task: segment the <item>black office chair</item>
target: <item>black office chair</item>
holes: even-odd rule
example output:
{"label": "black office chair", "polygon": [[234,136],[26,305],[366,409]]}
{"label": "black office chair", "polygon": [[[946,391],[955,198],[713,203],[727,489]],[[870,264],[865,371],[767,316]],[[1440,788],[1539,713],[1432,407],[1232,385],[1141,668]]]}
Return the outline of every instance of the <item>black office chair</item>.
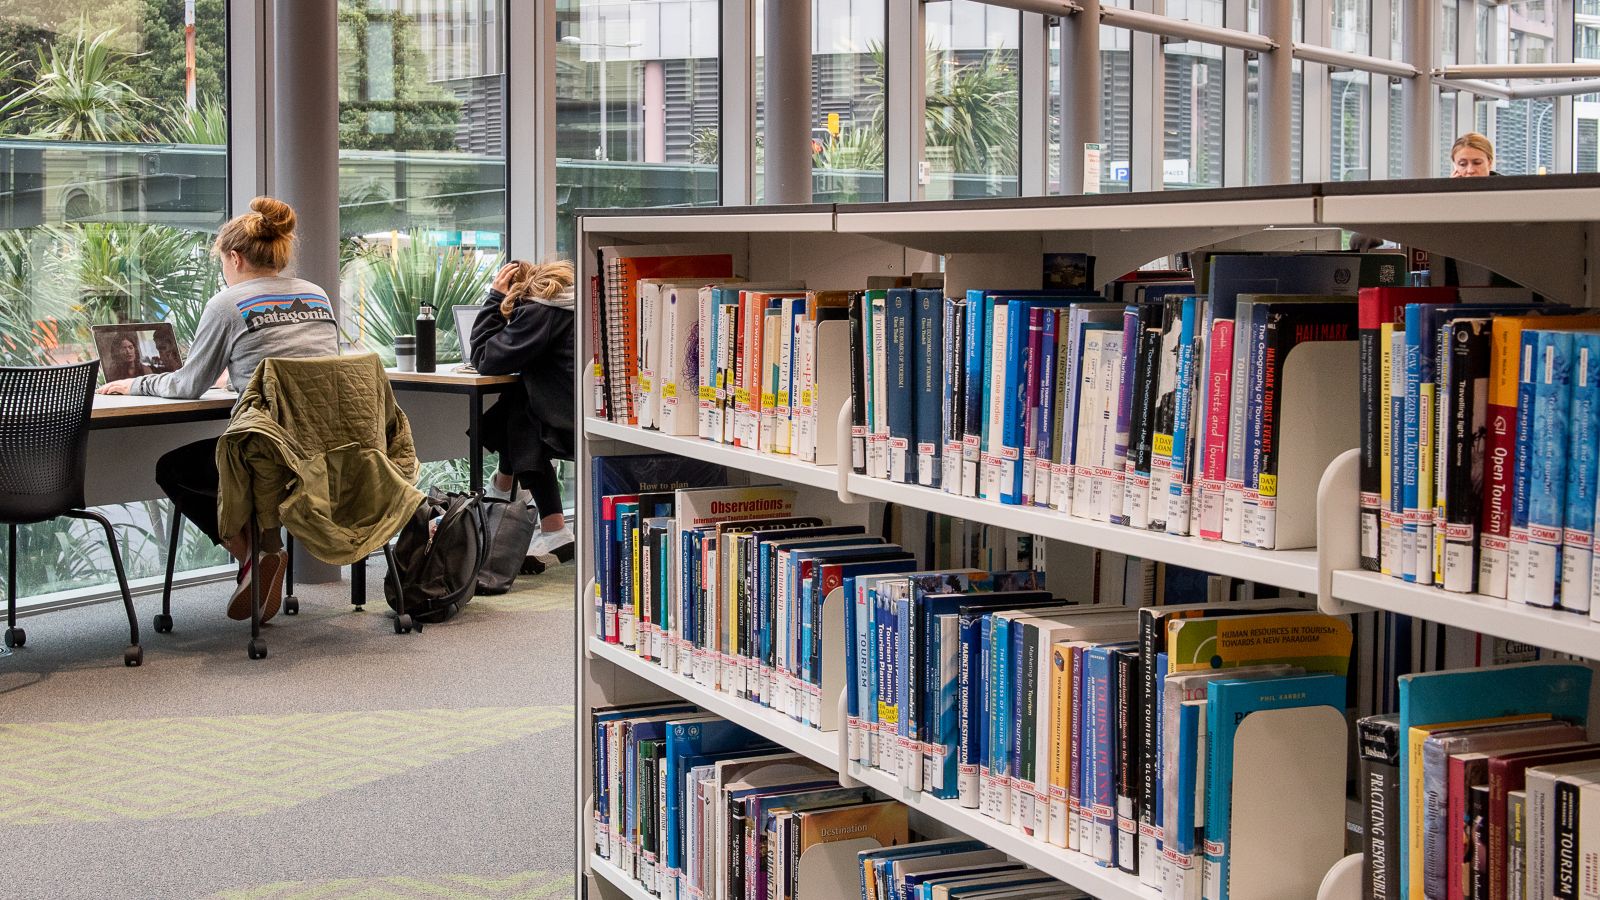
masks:
{"label": "black office chair", "polygon": [[[170,527],[162,601],[162,612],[154,616],[153,625],[157,633],[169,633],[173,630],[174,622],[171,612],[171,601],[177,554],[180,543],[183,521],[183,517],[174,510]],[[298,615],[299,603],[294,594],[294,565],[295,549],[293,536],[289,534],[286,544],[288,555],[283,591],[282,610],[287,615]]]}
{"label": "black office chair", "polygon": [[27,633],[16,625],[18,526],[66,517],[95,521],[104,529],[129,624],[130,645],[124,652],[124,663],[132,668],[143,663],[137,620],[116,538],[110,520],[85,508],[85,480],[89,421],[99,362],[36,368],[0,367],[0,521],[8,525],[7,582],[7,627],[3,637],[7,647],[23,647]]}

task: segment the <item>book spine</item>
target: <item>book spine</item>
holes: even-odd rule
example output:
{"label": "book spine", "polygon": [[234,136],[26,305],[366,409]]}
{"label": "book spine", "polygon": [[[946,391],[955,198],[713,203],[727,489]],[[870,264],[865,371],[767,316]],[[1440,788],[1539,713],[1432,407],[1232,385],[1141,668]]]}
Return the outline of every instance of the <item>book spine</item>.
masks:
{"label": "book spine", "polygon": [[1107,332],[1097,329],[1086,331],[1082,343],[1082,355],[1077,402],[1076,446],[1072,462],[1071,514],[1081,518],[1092,518],[1094,451],[1097,444],[1098,415],[1102,398],[1099,364],[1103,356],[1103,342]]}
{"label": "book spine", "polygon": [[1569,418],[1570,432],[1562,544],[1561,603],[1563,608],[1584,612],[1591,611],[1594,514],[1597,502],[1595,484],[1600,453],[1596,450],[1600,437],[1600,334],[1581,332],[1572,334],[1571,404]]}
{"label": "book spine", "polygon": [[1108,651],[1098,648],[1090,653],[1094,682],[1092,688],[1094,733],[1092,742],[1093,766],[1092,798],[1093,802],[1093,856],[1100,865],[1116,867],[1116,801],[1114,764],[1117,738],[1112,700],[1115,693],[1114,675],[1110,666]]}
{"label": "book spine", "polygon": [[901,483],[914,482],[916,477],[915,438],[916,391],[911,357],[915,349],[914,294],[910,289],[893,289],[888,292],[886,303],[887,344],[885,349],[887,362],[888,479]]}
{"label": "book spine", "polygon": [[1064,371],[1060,351],[1061,328],[1066,316],[1066,310],[1044,309],[1043,315],[1040,364],[1039,414],[1036,423],[1030,426],[1033,443],[1032,505],[1050,508],[1053,485],[1053,468],[1057,450],[1057,439],[1060,429],[1061,406],[1064,396],[1060,379]]}
{"label": "book spine", "polygon": [[980,644],[981,617],[964,613],[959,620],[959,643],[957,703],[958,707],[958,755],[956,798],[959,806],[975,810],[979,805],[979,764],[978,731],[982,726],[978,716],[982,700],[978,690],[982,656]]}
{"label": "book spine", "polygon": [[1082,354],[1081,341],[1084,312],[1081,307],[1072,307],[1062,311],[1058,326],[1058,379],[1061,395],[1051,472],[1050,508],[1070,512],[1072,496],[1074,471],[1072,465],[1076,450],[1076,436]]}
{"label": "book spine", "polygon": [[946,298],[944,305],[943,351],[944,371],[944,395],[940,485],[945,492],[959,495],[961,491],[962,444],[964,424],[965,390],[965,298]]}
{"label": "book spine", "polygon": [[1578,900],[1578,857],[1577,849],[1579,829],[1579,788],[1566,780],[1558,780],[1554,787],[1554,828],[1552,836],[1553,863],[1551,867],[1552,896],[1558,900]]}
{"label": "book spine", "polygon": [[848,301],[847,316],[850,332],[850,384],[852,403],[851,436],[851,458],[849,462],[853,471],[859,474],[866,474],[867,410],[865,376],[865,363],[867,351],[864,328],[864,296],[855,293]]}
{"label": "book spine", "polygon": [[[1120,463],[1114,459],[1116,405],[1119,397],[1123,358],[1122,334],[1118,331],[1108,330],[1103,333],[1100,369],[1098,404],[1095,429],[1092,433],[1091,457],[1090,508],[1092,518],[1099,522],[1110,522],[1113,509],[1113,499],[1121,501]],[[1117,466],[1116,477],[1113,476],[1113,463]]]}
{"label": "book spine", "polygon": [[1423,765],[1423,835],[1422,872],[1424,895],[1430,897],[1444,897],[1447,881],[1445,842],[1447,834],[1448,806],[1449,801],[1447,778],[1448,755],[1436,741],[1430,741],[1424,746]]}
{"label": "book spine", "polygon": [[964,351],[963,374],[964,393],[962,400],[962,460],[960,495],[968,497],[978,496],[981,467],[981,448],[984,402],[987,395],[986,366],[987,348],[985,307],[982,291],[969,291],[964,311],[965,326],[963,336]]}
{"label": "book spine", "polygon": [[1396,900],[1399,896],[1399,880],[1397,876],[1400,828],[1397,820],[1399,795],[1398,755],[1400,744],[1398,719],[1376,716],[1358,721],[1357,738],[1360,767],[1359,795],[1363,806],[1363,849],[1362,900]]}
{"label": "book spine", "polygon": [[940,454],[943,443],[941,411],[944,393],[945,369],[942,364],[945,348],[942,294],[936,290],[921,289],[915,292],[916,351],[912,355],[914,382],[917,399],[914,414],[916,484],[935,488],[940,487],[942,476]]}
{"label": "book spine", "polygon": [[978,498],[999,501],[1002,479],[1002,450],[1008,389],[1015,382],[1008,382],[1008,365],[1011,359],[1011,303],[986,301],[985,309],[988,322],[984,373],[984,415],[982,434],[982,468]]}
{"label": "book spine", "polygon": [[1146,327],[1141,333],[1136,350],[1136,407],[1130,423],[1130,449],[1124,486],[1124,514],[1127,526],[1139,529],[1148,529],[1150,480],[1154,434],[1155,403],[1158,393],[1157,364],[1160,354],[1160,330]]}
{"label": "book spine", "polygon": [[1138,791],[1139,767],[1138,754],[1141,747],[1139,699],[1142,682],[1140,676],[1141,657],[1135,653],[1120,649],[1114,652],[1116,697],[1115,723],[1117,736],[1116,775],[1116,817],[1117,835],[1116,858],[1118,867],[1131,874],[1139,873]]}
{"label": "book spine", "polygon": [[1199,343],[1200,297],[1187,297],[1183,299],[1171,461],[1171,478],[1167,494],[1166,531],[1170,534],[1185,536],[1189,534],[1190,510],[1193,489],[1190,456],[1193,437],[1193,407],[1196,397],[1196,353]]}
{"label": "book spine", "polygon": [[1508,593],[1510,526],[1514,496],[1521,343],[1520,330],[1511,326],[1514,319],[1494,326],[1492,331],[1484,479],[1480,534],[1478,591],[1489,596],[1506,598]]}
{"label": "book spine", "polygon": [[1073,698],[1070,665],[1070,647],[1058,643],[1051,649],[1051,689],[1052,693],[1049,743],[1050,765],[1047,840],[1052,846],[1067,848],[1069,770],[1072,736],[1071,729]]}
{"label": "book spine", "polygon": [[1269,322],[1271,318],[1269,307],[1258,305],[1255,309],[1250,336],[1250,364],[1251,372],[1245,445],[1245,462],[1242,501],[1240,507],[1240,542],[1246,546],[1260,546],[1261,534],[1259,529],[1260,479],[1263,461],[1263,433],[1267,417],[1267,361],[1270,336]]}
{"label": "book spine", "polygon": [[1139,340],[1141,336],[1141,318],[1138,306],[1129,306],[1123,311],[1122,359],[1115,410],[1115,424],[1110,471],[1113,488],[1108,498],[1110,507],[1109,520],[1112,524],[1127,525],[1126,484],[1134,415]]}
{"label": "book spine", "polygon": [[1253,303],[1238,303],[1234,336],[1233,369],[1230,380],[1228,453],[1223,512],[1223,541],[1236,544],[1241,542],[1247,446],[1248,404],[1253,373],[1250,363],[1250,352],[1252,347]]}
{"label": "book spine", "polygon": [[1397,374],[1402,371],[1395,354],[1395,332],[1393,323],[1385,321],[1380,326],[1380,423],[1379,451],[1380,455],[1380,499],[1379,536],[1381,573],[1398,578],[1402,577],[1401,544],[1403,521],[1399,511],[1401,487],[1398,475],[1400,463],[1397,445],[1401,422],[1395,416],[1394,386]]}
{"label": "book spine", "polygon": [[1506,600],[1521,604],[1527,596],[1528,522],[1528,504],[1531,486],[1533,441],[1533,412],[1536,405],[1538,366],[1538,340],[1536,331],[1524,331],[1520,336],[1516,431],[1511,507],[1511,520],[1507,554],[1506,581]]}
{"label": "book spine", "polygon": [[1071,739],[1068,774],[1068,849],[1088,853],[1092,845],[1085,837],[1084,818],[1086,813],[1082,801],[1086,752],[1084,740],[1086,731],[1086,713],[1089,704],[1084,689],[1083,655],[1079,648],[1073,647],[1067,662],[1072,700],[1069,728]]}
{"label": "book spine", "polygon": [[1207,354],[1209,358],[1207,401],[1205,413],[1205,451],[1201,460],[1197,491],[1200,508],[1200,538],[1222,541],[1223,509],[1229,441],[1229,406],[1231,398],[1234,320],[1218,318],[1213,323]]}
{"label": "book spine", "polygon": [[1489,351],[1489,332],[1485,320],[1461,320],[1450,326],[1448,381],[1445,387],[1449,416],[1444,441],[1446,449],[1443,496],[1446,509],[1444,559],[1442,585],[1447,591],[1470,592],[1474,590],[1477,575],[1476,534],[1481,494],[1476,488],[1481,484],[1483,469],[1481,452],[1484,424],[1482,405],[1486,397]]}
{"label": "book spine", "polygon": [[1024,397],[1021,426],[1017,429],[1021,443],[1021,470],[1018,477],[1020,483],[1018,503],[1033,506],[1036,489],[1034,478],[1037,455],[1036,437],[1043,408],[1043,392],[1046,387],[1043,374],[1043,348],[1045,315],[1051,311],[1042,307],[1029,309],[1026,333],[1026,347],[1023,358],[1021,387]]}
{"label": "book spine", "polygon": [[[1416,312],[1416,373],[1407,390],[1416,392],[1415,502],[1415,554],[1413,566],[1416,583],[1434,584],[1433,549],[1433,503],[1434,450],[1437,394],[1433,377],[1438,345],[1429,332],[1429,318],[1424,305],[1414,304],[1409,309]],[[1410,316],[1408,316],[1408,344],[1412,341]]]}
{"label": "book spine", "polygon": [[1379,449],[1381,401],[1387,394],[1380,379],[1382,375],[1378,301],[1377,291],[1364,289],[1360,293],[1360,326],[1358,330],[1358,383],[1360,470],[1359,474],[1360,508],[1360,562],[1363,569],[1380,572],[1380,456]]}
{"label": "book spine", "polygon": [[1470,900],[1488,900],[1488,847],[1487,834],[1489,791],[1486,785],[1474,785],[1469,789],[1467,838],[1469,846],[1463,865],[1463,896]]}
{"label": "book spine", "polygon": [[891,409],[889,400],[892,380],[889,322],[889,313],[886,292],[874,291],[868,293],[870,304],[871,357],[868,378],[870,425],[868,439],[868,475],[877,478],[890,478],[889,447],[891,429],[890,422]]}
{"label": "book spine", "polygon": [[1152,440],[1151,478],[1149,492],[1149,530],[1163,532],[1167,530],[1167,498],[1172,477],[1173,437],[1176,420],[1178,373],[1182,340],[1182,299],[1168,297],[1163,304],[1162,334],[1160,354],[1152,371],[1158,380],[1155,407],[1155,425]]}

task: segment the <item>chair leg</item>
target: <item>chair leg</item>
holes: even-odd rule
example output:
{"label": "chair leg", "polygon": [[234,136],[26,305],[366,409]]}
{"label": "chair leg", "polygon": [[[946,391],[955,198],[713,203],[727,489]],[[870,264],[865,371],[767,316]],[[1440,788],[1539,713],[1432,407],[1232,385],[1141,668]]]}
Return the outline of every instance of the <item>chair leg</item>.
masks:
{"label": "chair leg", "polygon": [[[404,598],[403,587],[399,575],[399,570],[394,557],[392,546],[386,543],[383,548],[387,569],[386,577],[392,582],[396,597]],[[412,617],[398,609],[394,623],[395,634],[402,634],[409,633],[414,630],[420,632],[422,626],[420,622],[415,622]]]}
{"label": "chair leg", "polygon": [[124,658],[125,666],[134,667],[142,664],[143,652],[140,644],[137,618],[122,559],[112,524],[106,517],[89,510],[73,510],[65,514],[69,517],[97,522],[105,532],[112,560],[113,568],[117,579],[129,625],[130,645],[125,651]]}
{"label": "chair leg", "polygon": [[297,615],[299,611],[299,604],[294,591],[295,563],[295,540],[292,534],[288,534],[286,542],[287,560],[285,574],[283,608],[286,615]]}
{"label": "chair leg", "polygon": [[7,648],[24,646],[26,639],[25,630],[16,627],[16,602],[17,598],[16,577],[16,563],[18,536],[18,526],[11,523],[8,527],[7,576],[6,586],[7,606],[7,627],[4,634],[4,644]]}
{"label": "chair leg", "polygon": [[261,563],[259,526],[252,515],[249,528],[251,562],[250,579],[251,611],[251,639],[247,648],[248,657],[253,660],[265,658],[267,654],[265,643],[260,638],[260,631],[262,607],[261,584],[259,577]]}
{"label": "chair leg", "polygon": [[174,508],[169,535],[169,546],[167,554],[165,577],[163,584],[162,610],[154,619],[154,627],[157,633],[171,633],[173,626],[173,619],[171,613],[171,599],[177,554],[182,528],[182,516]]}

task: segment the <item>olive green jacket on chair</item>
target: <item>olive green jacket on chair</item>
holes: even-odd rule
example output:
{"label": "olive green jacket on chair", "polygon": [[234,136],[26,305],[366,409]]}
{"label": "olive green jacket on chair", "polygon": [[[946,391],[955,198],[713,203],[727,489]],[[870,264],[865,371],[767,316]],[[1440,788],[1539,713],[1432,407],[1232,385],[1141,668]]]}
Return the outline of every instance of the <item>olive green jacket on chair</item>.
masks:
{"label": "olive green jacket on chair", "polygon": [[241,395],[218,446],[219,524],[222,535],[239,534],[254,513],[262,529],[283,527],[316,558],[338,566],[360,561],[392,539],[416,510],[423,496],[415,487],[418,462],[407,417],[399,407],[378,356],[367,354],[355,356],[264,360]]}

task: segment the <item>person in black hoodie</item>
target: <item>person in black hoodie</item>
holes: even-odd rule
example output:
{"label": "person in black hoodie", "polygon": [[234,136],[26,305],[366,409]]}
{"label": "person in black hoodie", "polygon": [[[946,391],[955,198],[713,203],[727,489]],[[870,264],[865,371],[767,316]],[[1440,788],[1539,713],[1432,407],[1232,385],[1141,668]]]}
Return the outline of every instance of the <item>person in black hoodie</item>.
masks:
{"label": "person in black hoodie", "polygon": [[540,532],[531,543],[528,556],[540,560],[535,571],[552,562],[572,560],[574,535],[565,522],[554,460],[572,460],[575,447],[573,265],[567,261],[536,264],[514,260],[500,268],[488,293],[489,310],[478,317],[471,336],[471,364],[484,375],[520,375],[520,390],[510,390],[485,414],[482,422],[483,446],[500,454],[491,494],[515,498],[518,483],[529,491],[540,516]]}

